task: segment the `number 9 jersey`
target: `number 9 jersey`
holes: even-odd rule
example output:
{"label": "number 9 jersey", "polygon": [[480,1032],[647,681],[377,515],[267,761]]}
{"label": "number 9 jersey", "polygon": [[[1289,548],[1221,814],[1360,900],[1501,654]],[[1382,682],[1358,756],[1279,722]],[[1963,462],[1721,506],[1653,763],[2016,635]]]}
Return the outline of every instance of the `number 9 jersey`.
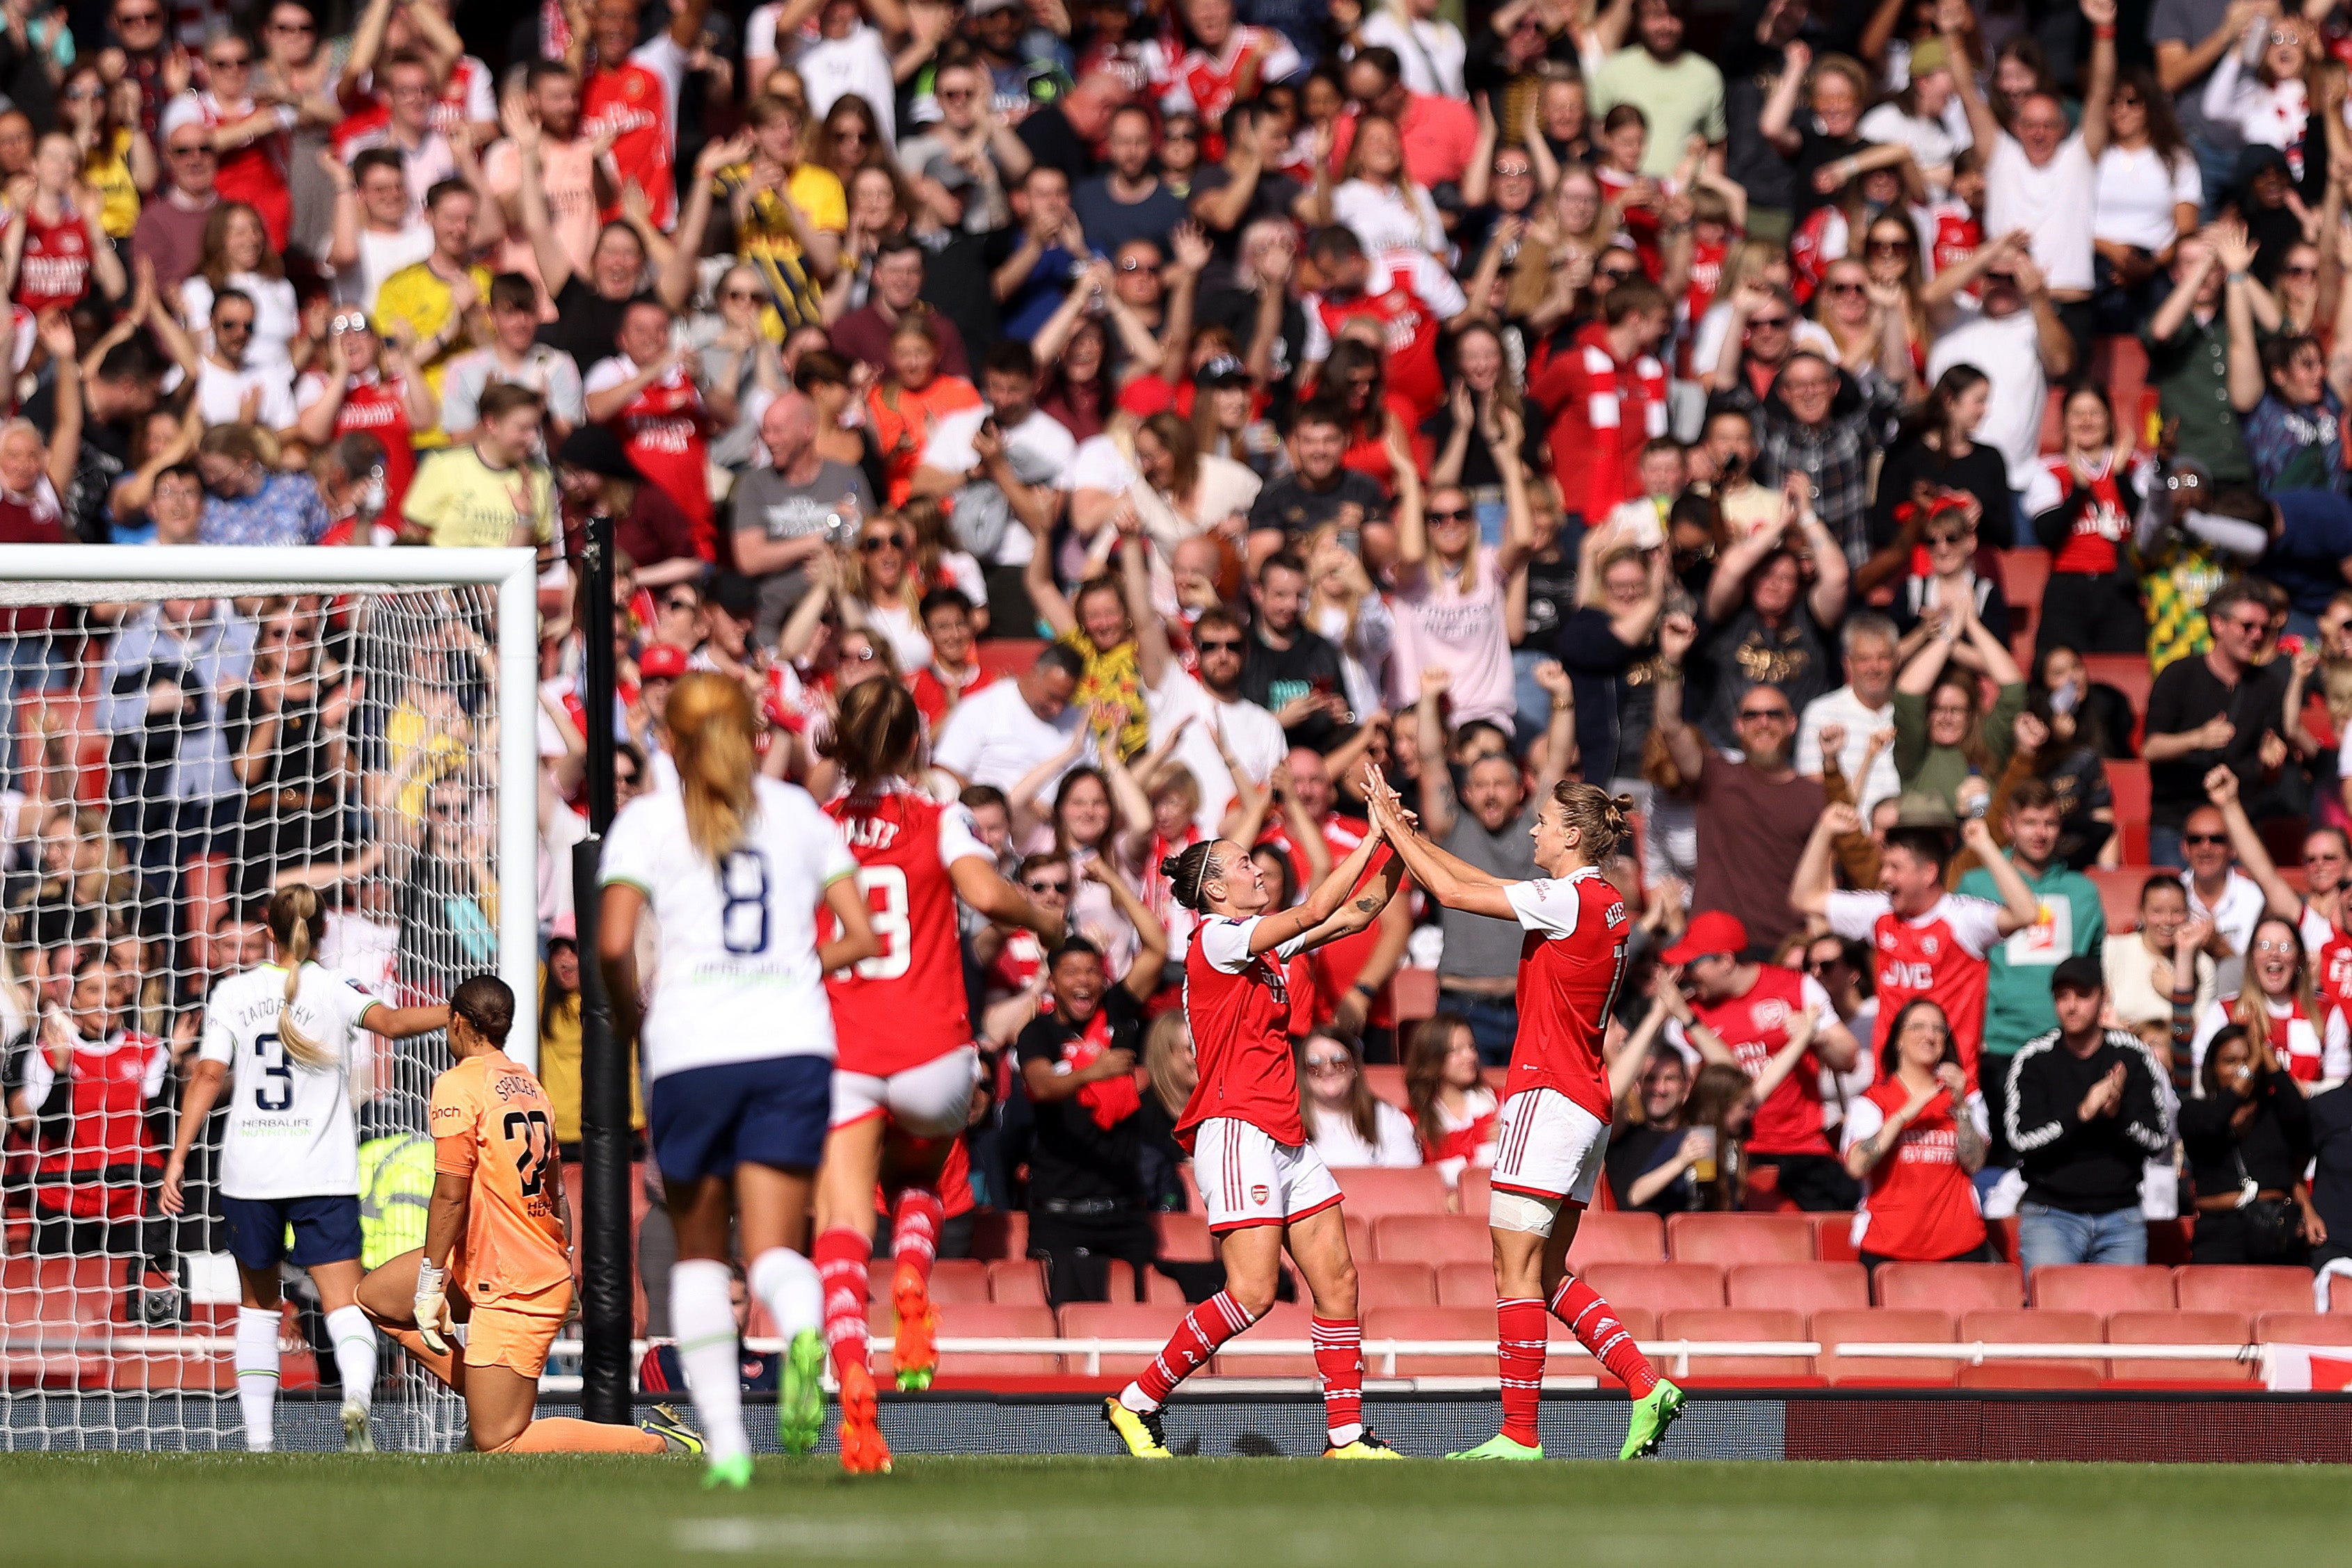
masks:
{"label": "number 9 jersey", "polygon": [[826,979],[839,1039],[838,1068],[844,1071],[885,1078],[923,1065],[972,1042],[959,936],[956,893],[948,868],[961,858],[975,857],[993,869],[995,862],[962,805],[939,803],[901,785],[883,792],[839,798],[824,809],[843,828],[882,952]]}
{"label": "number 9 jersey", "polygon": [[310,1068],[288,1054],[279,1034],[287,971],[272,963],[230,976],[215,987],[208,1000],[199,1057],[229,1068],[228,1116],[221,1155],[220,1191],[226,1197],[257,1200],[354,1195],[359,1192],[356,1139],[348,1079],[350,1047],[365,1015],[381,1003],[353,978],[317,964],[303,965],[291,1013],[299,1028],[337,1058],[334,1067]]}
{"label": "number 9 jersey", "polygon": [[817,959],[817,912],[829,885],[857,871],[839,828],[802,788],[762,777],[755,780],[754,812],[742,843],[717,867],[695,847],[688,832],[682,794],[674,788],[634,800],[615,817],[603,858],[602,880],[639,888],[658,926],[658,959],[639,1037],[647,1083],[680,1070],[795,1056],[835,1057],[835,1028]]}

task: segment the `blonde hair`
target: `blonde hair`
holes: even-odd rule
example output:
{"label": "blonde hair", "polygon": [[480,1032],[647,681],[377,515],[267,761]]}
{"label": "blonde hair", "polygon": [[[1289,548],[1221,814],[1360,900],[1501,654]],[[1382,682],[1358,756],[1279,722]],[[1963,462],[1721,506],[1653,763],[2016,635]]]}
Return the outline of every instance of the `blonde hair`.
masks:
{"label": "blonde hair", "polygon": [[266,919],[287,974],[278,1023],[279,1039],[288,1055],[304,1067],[321,1069],[341,1066],[340,1056],[302,1030],[294,1020],[293,1005],[297,1001],[302,967],[312,962],[324,925],[324,910],[317,890],[305,883],[292,883],[279,889],[270,900]]}
{"label": "blonde hair", "polygon": [[683,676],[674,688],[666,710],[689,839],[697,852],[717,866],[741,844],[754,808],[754,716],[749,697],[739,684],[717,674],[698,671]]}
{"label": "blonde hair", "polygon": [[1181,1047],[1189,1044],[1189,1027],[1182,1009],[1173,1009],[1154,1020],[1146,1032],[1140,1058],[1151,1091],[1171,1116],[1181,1116],[1190,1097],[1189,1089],[1179,1095],[1171,1080],[1175,1058]]}

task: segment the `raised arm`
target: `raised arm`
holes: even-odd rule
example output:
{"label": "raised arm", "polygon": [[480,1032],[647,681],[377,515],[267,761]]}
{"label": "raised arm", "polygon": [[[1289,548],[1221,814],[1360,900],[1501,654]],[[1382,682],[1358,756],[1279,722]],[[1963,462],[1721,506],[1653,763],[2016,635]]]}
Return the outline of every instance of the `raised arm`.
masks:
{"label": "raised arm", "polygon": [[1864,831],[1860,816],[1852,805],[1837,805],[1825,808],[1807,841],[1790,881],[1790,902],[1791,910],[1811,919],[1826,918],[1830,895],[1835,890],[1833,866],[1834,843],[1841,836]]}
{"label": "raised arm", "polygon": [[1682,708],[1685,682],[1684,662],[1696,640],[1696,626],[1687,615],[1677,612],[1666,616],[1659,629],[1661,661],[1656,679],[1653,722],[1666,745],[1671,757],[1686,784],[1697,781],[1706,764],[1707,749],[1700,736],[1685,721]]}
{"label": "raised arm", "polygon": [[[1320,930],[1341,910],[1384,839],[1383,826],[1376,815],[1365,837],[1355,848],[1322,879],[1304,900],[1292,908],[1262,917],[1252,929],[1251,950],[1254,953],[1268,952],[1308,933],[1317,933],[1317,944],[1340,932],[1320,933]],[[1386,900],[1384,896],[1364,912],[1366,925]],[[1388,891],[1392,894],[1395,883],[1392,879]]]}
{"label": "raised arm", "polygon": [[1962,822],[1960,837],[1964,847],[1975,852],[2001,895],[2002,909],[1999,922],[1999,931],[2004,936],[2036,924],[2040,918],[2038,898],[1992,837],[1990,826],[1982,817],[1970,817]]}
{"label": "raised arm", "polygon": [[1966,51],[1965,30],[1970,24],[1969,0],[1941,0],[1937,16],[1937,27],[1948,49],[1956,93],[1962,104],[1970,129],[1973,145],[1989,159],[2003,134],[1967,64],[1969,58]]}
{"label": "raised arm", "polygon": [[1420,759],[1419,808],[1423,830],[1435,840],[1449,837],[1457,820],[1457,806],[1452,784],[1444,729],[1440,713],[1441,700],[1451,683],[1451,672],[1441,666],[1430,666],[1420,670],[1420,695],[1414,709],[1417,747]]}
{"label": "raised arm", "polygon": [[2080,12],[2091,27],[2093,37],[2089,75],[2080,121],[2085,152],[2095,163],[2105,148],[2109,135],[2108,108],[2117,72],[2116,23],[2118,9],[2117,0],[2080,0]]}
{"label": "raised arm", "polygon": [[2221,765],[2211,768],[2202,780],[2208,801],[2222,813],[2233,852],[2245,874],[2263,890],[2269,910],[2283,919],[2298,923],[2306,906],[2304,899],[2279,873],[2247,814],[2240,797],[2238,776],[2229,766]]}

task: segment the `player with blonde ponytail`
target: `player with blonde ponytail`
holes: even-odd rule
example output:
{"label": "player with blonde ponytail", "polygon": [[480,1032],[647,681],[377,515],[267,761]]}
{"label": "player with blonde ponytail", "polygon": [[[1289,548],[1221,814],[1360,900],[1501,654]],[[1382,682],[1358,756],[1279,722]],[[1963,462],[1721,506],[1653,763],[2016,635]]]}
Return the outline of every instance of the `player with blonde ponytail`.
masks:
{"label": "player with blonde ponytail", "polygon": [[317,1287],[343,1390],[342,1415],[348,1449],[372,1449],[368,1422],[376,1363],[374,1334],[355,1300],[362,1272],[357,1146],[349,1081],[350,1048],[362,1028],[398,1040],[445,1028],[447,1006],[392,1007],[355,980],[313,961],[325,932],[325,906],[314,888],[292,883],[272,896],[265,916],[275,951],[273,961],[220,982],[209,997],[198,1059],[184,1096],[161,1194],[163,1212],[176,1216],[187,1206],[183,1182],[191,1144],[226,1088],[231,1099],[218,1169],[222,1205],[242,1286],[234,1358],[248,1450],[268,1451],[273,1447],[282,1258],[309,1270]]}
{"label": "player with blonde ponytail", "polygon": [[1622,897],[1602,874],[1629,834],[1630,800],[1579,781],[1561,781],[1541,804],[1530,829],[1538,879],[1506,882],[1450,855],[1420,836],[1393,792],[1376,777],[1369,795],[1372,818],[1428,896],[1447,908],[1517,923],[1525,930],[1517,993],[1518,1026],[1497,1131],[1498,1158],[1492,1171],[1489,1221],[1498,1305],[1498,1350],[1504,1422],[1498,1436],[1454,1458],[1510,1460],[1542,1458],[1537,1422],[1547,1346],[1546,1310],[1558,1316],[1635,1400],[1622,1458],[1654,1454],[1684,1405],[1682,1391],[1660,1377],[1603,1299],[1566,1267],[1570,1246],[1602,1170],[1612,1105],[1601,1042],[1625,966],[1630,921]]}
{"label": "player with blonde ponytail", "polygon": [[[824,977],[882,952],[843,830],[799,787],[756,775],[753,706],[740,684],[711,673],[688,673],[674,688],[665,712],[679,787],[635,799],[616,816],[604,851],[598,957],[621,1034],[636,1033],[648,1085],[649,1128],[680,1253],[671,1274],[671,1325],[709,1447],[707,1485],[743,1488],[751,1477],[729,1259],[740,1240],[747,1286],[769,1310],[789,1348],[777,1398],[780,1436],[795,1452],[813,1446],[822,1427],[823,1287],[806,1253],[809,1210],[830,1120],[835,1035]],[[641,1000],[635,946],[640,914],[650,909],[658,926],[659,961],[651,995]],[[829,909],[839,934],[822,937],[815,913]]]}

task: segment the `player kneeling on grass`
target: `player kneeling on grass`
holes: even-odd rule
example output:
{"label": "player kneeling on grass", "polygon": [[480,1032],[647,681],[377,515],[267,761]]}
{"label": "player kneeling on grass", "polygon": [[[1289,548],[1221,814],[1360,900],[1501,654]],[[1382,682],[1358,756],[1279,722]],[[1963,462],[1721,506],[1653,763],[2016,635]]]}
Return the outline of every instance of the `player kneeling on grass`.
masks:
{"label": "player kneeling on grass", "polygon": [[[481,1453],[698,1453],[702,1442],[667,1411],[634,1428],[569,1418],[533,1419],[540,1374],[572,1304],[569,1216],[557,1161],[552,1107],[536,1077],[503,1054],[515,1010],[512,990],[494,976],[478,975],[461,984],[452,997],[447,1038],[456,1065],[436,1079],[429,1104],[436,1173],[424,1246],[393,1258],[360,1281],[359,1302],[370,1320],[466,1401],[469,1438]],[[468,1325],[462,1344],[452,1346],[456,1321]]]}
{"label": "player kneeling on grass", "polygon": [[381,1002],[350,976],[310,961],[326,933],[325,908],[315,889],[294,883],[273,894],[265,915],[274,949],[272,962],[225,979],[210,994],[197,1064],[186,1091],[158,1200],[164,1215],[177,1216],[186,1208],[183,1182],[192,1143],[226,1089],[229,1102],[218,1176],[230,1247],[239,1270],[241,1300],[233,1352],[247,1451],[271,1451],[278,1386],[281,1258],[309,1270],[316,1285],[341,1383],[347,1450],[371,1451],[369,1414],[376,1372],[376,1342],[354,1298],[362,1276],[358,1147],[348,1078],[351,1046],[362,1027],[398,1040],[441,1029],[449,1014],[443,1006],[396,1008]]}
{"label": "player kneeling on grass", "polygon": [[1263,1317],[1276,1300],[1282,1252],[1286,1245],[1313,1296],[1312,1342],[1327,1411],[1328,1458],[1398,1458],[1361,1421],[1362,1358],[1356,1277],[1340,1208],[1342,1192],[1305,1133],[1296,1066],[1287,1034],[1292,1002],[1281,966],[1303,952],[1370,928],[1399,888],[1402,868],[1392,857],[1366,879],[1382,836],[1376,826],[1299,906],[1273,912],[1264,878],[1245,847],[1224,838],[1194,845],[1160,866],[1178,903],[1202,916],[1185,965],[1184,1005],[1196,1051],[1199,1079],[1176,1129],[1176,1137],[1193,1152],[1209,1220],[1226,1271],[1226,1288],[1192,1311],[1143,1375],[1105,1403],[1104,1417],[1134,1456],[1169,1458],[1160,1413],[1176,1384],[1208,1361],[1217,1346]]}
{"label": "player kneeling on grass", "polygon": [[1542,879],[1506,882],[1463,862],[1420,837],[1395,795],[1377,776],[1368,795],[1372,820],[1427,895],[1446,908],[1515,922],[1525,930],[1517,993],[1519,1022],[1498,1129],[1489,1217],[1496,1289],[1503,1430],[1493,1439],[1454,1458],[1534,1460],[1542,1457],[1538,1424],[1549,1309],[1633,1396],[1634,1409],[1622,1458],[1654,1454],[1685,1403],[1681,1390],[1660,1377],[1604,1300],[1567,1268],[1570,1247],[1604,1165],[1612,1102],[1601,1043],[1625,964],[1630,924],[1622,897],[1600,872],[1629,833],[1625,815],[1631,803],[1582,782],[1557,783],[1529,830]]}

